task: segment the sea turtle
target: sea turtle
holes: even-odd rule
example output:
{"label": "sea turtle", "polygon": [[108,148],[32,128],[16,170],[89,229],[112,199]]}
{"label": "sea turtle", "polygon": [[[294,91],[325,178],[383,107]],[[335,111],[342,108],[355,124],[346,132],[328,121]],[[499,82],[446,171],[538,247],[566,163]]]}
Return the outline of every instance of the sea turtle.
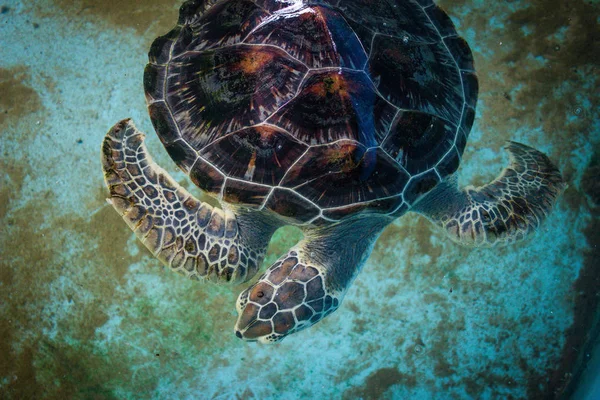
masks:
{"label": "sea turtle", "polygon": [[545,155],[523,144],[509,142],[510,165],[492,182],[484,186],[458,188],[455,176],[474,118],[478,87],[471,51],[446,14],[430,0],[194,0],[183,3],[176,28],[153,42],[143,79],[151,122],[171,157],[199,188],[215,198],[222,208],[198,200],[152,161],[144,144],[144,136],[129,119],[119,122],[107,133],[102,148],[102,163],[112,205],[151,252],[168,267],[190,278],[235,283],[248,281],[257,273],[274,230],[288,223],[302,228],[305,237],[263,273],[257,282],[238,295],[235,334],[242,339],[273,342],[316,323],[338,308],[345,293],[367,259],[378,236],[387,225],[410,210],[423,215],[446,232],[455,242],[474,246],[513,243],[538,227],[565,186],[561,174]]}

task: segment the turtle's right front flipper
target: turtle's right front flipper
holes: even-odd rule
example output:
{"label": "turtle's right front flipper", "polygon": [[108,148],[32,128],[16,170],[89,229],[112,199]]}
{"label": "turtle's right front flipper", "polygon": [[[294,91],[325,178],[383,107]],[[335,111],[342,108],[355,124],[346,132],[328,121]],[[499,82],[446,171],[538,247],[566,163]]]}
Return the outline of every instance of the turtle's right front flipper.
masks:
{"label": "turtle's right front flipper", "polygon": [[248,280],[257,272],[272,234],[276,227],[258,218],[252,218],[252,225],[237,217],[230,211],[224,211],[199,201],[177,183],[151,159],[143,142],[145,136],[138,131],[130,120],[123,120],[115,125],[107,134],[102,145],[102,161],[106,185],[110,191],[110,203],[149,250],[170,268],[193,279],[204,277],[213,280],[237,282]]}
{"label": "turtle's right front flipper", "polygon": [[443,182],[424,198],[414,206],[412,210],[422,214],[444,229],[451,239],[464,245],[487,246],[514,242],[522,239],[537,228],[550,211],[557,198],[565,189],[566,185],[559,171],[544,154],[532,148],[516,142],[509,142],[506,147],[510,155],[510,165],[492,182],[479,188],[467,187],[461,190],[457,187],[455,179]]}

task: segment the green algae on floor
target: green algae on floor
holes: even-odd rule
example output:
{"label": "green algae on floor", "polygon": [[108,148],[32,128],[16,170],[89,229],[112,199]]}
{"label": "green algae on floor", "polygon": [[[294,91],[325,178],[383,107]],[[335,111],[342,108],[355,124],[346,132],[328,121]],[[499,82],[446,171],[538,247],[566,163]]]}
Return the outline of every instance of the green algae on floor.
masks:
{"label": "green algae on floor", "polygon": [[41,107],[41,102],[37,93],[34,89],[24,83],[28,80],[27,68],[24,66],[20,66],[9,69],[0,68],[0,92],[2,95],[0,98],[0,127],[24,117],[40,109]]}
{"label": "green algae on floor", "polygon": [[[101,20],[108,26],[116,29],[125,28],[133,28],[138,35],[147,35],[154,36],[166,34],[175,24],[179,7],[181,2],[174,0],[167,0],[147,2],[116,0],[108,0],[100,2],[95,0],[53,0],[53,4],[57,6],[65,13],[94,22]],[[35,10],[37,15],[46,15],[47,12],[43,6]]]}
{"label": "green algae on floor", "polygon": [[[234,300],[234,294],[220,290],[199,291],[184,289],[193,283],[166,275],[166,280],[175,279],[172,288],[162,282],[148,287],[149,283],[127,275],[136,274],[144,277],[144,271],[130,267],[141,263],[161,269],[142,246],[133,241],[133,249],[126,248],[132,234],[108,203],[88,218],[67,218],[54,221],[52,226],[40,229],[46,216],[50,215],[53,198],[49,197],[29,204],[14,215],[8,215],[6,221],[8,228],[0,241],[1,248],[11,247],[10,255],[0,259],[4,289],[0,295],[3,304],[9,306],[2,311],[11,323],[3,326],[2,336],[3,354],[10,354],[9,361],[0,364],[0,371],[4,377],[16,372],[19,378],[8,383],[2,390],[17,397],[37,397],[50,393],[52,397],[81,396],[100,388],[117,394],[120,386],[133,381],[137,393],[149,393],[154,389],[149,378],[135,381],[136,372],[129,364],[147,364],[148,370],[159,370],[179,361],[179,355],[194,351],[215,356],[224,345],[235,340],[229,329],[234,320],[233,312],[229,306]],[[140,339],[127,339],[148,322],[154,326],[152,333],[140,333]],[[172,321],[194,321],[181,326],[174,334]],[[26,377],[34,371],[39,387]],[[142,349],[132,349],[129,344],[137,341]],[[161,292],[160,297],[149,297],[148,292]],[[182,343],[194,344],[192,349],[181,347]],[[39,303],[42,298],[47,302],[42,308]],[[196,304],[195,309],[188,309],[187,304]],[[57,382],[56,376],[68,377]],[[196,373],[191,369],[189,379]],[[178,292],[180,297],[169,297]],[[24,376],[17,371],[28,371]],[[214,310],[205,314],[204,309]]]}

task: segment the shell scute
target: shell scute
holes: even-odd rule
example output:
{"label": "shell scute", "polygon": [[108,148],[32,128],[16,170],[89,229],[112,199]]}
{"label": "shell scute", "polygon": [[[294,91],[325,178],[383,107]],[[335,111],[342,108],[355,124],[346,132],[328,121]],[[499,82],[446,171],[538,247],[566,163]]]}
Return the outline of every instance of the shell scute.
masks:
{"label": "shell scute", "polygon": [[425,10],[431,21],[439,33],[442,37],[455,36],[457,35],[456,31],[452,22],[450,18],[440,7],[436,5],[432,5],[431,7],[427,7]]}
{"label": "shell scute", "polygon": [[434,42],[438,40],[438,33],[434,26],[421,7],[415,5],[413,1],[381,0],[355,0],[351,1],[340,1],[338,7],[349,19],[353,20],[374,32],[397,37],[408,37],[412,42],[429,43]]}
{"label": "shell scute", "polygon": [[459,119],[461,106],[463,102],[460,76],[457,70],[449,74],[449,66],[454,66],[454,60],[443,45],[438,42],[430,44],[418,44],[398,38],[379,35],[375,37],[369,65],[369,72],[372,79],[378,83],[377,88],[384,97],[401,109],[414,110],[432,114],[451,121]]}
{"label": "shell scute", "polygon": [[450,150],[438,164],[436,167],[436,169],[441,176],[448,176],[454,173],[458,168],[460,161],[460,157],[456,146],[453,146]]}
{"label": "shell scute", "polygon": [[194,36],[193,45],[187,50],[198,51],[233,45],[239,43],[264,19],[270,14],[268,12],[250,0],[230,0],[228,1],[221,1],[208,8],[206,11],[198,16],[190,18],[188,25],[194,32]]}
{"label": "shell scute", "polygon": [[181,26],[177,26],[165,35],[159,37],[154,40],[150,48],[148,55],[150,63],[160,65],[164,65],[169,61],[171,52],[172,45],[176,41],[179,36],[181,30]]}
{"label": "shell scute", "polygon": [[460,128],[457,134],[456,141],[456,146],[460,155],[462,154],[466,145],[467,138],[473,124],[475,115],[475,108],[468,105],[466,103],[463,107],[462,116],[459,127]]}
{"label": "shell scute", "polygon": [[377,213],[390,214],[399,208],[403,201],[401,194],[395,196],[362,203],[352,204],[336,208],[331,208],[323,210],[323,216],[335,220],[341,220],[352,215],[361,214]]}
{"label": "shell scute", "polygon": [[162,101],[151,103],[148,106],[149,114],[155,130],[163,144],[168,144],[180,138],[178,126],[173,119],[170,111],[167,105]]}
{"label": "shell scute", "polygon": [[191,180],[195,184],[201,189],[215,196],[220,194],[225,178],[222,173],[203,159],[199,158],[190,171],[189,175]]}
{"label": "shell scute", "polygon": [[265,209],[272,211],[281,216],[292,221],[297,221],[301,223],[305,223],[310,221],[319,215],[320,209],[315,205],[302,197],[292,190],[289,190],[281,188],[275,188],[265,204]]}
{"label": "shell scute", "polygon": [[465,95],[465,100],[468,105],[473,108],[475,107],[477,99],[478,87],[478,81],[477,77],[474,72],[468,71],[461,71],[461,81],[462,79]]}
{"label": "shell scute", "polygon": [[425,194],[434,188],[440,181],[440,180],[437,174],[434,170],[430,170],[422,175],[415,178],[410,181],[405,190],[403,194],[405,201],[412,204],[422,197]]}
{"label": "shell scute", "polygon": [[310,147],[307,151],[288,171],[285,177],[279,185],[286,187],[294,188],[310,181],[315,180],[329,174],[346,172],[355,168],[362,158],[367,149],[355,141],[351,140],[341,140],[327,146],[318,146]]}
{"label": "shell scute", "polygon": [[271,189],[267,186],[259,185],[248,182],[231,179],[227,179],[224,189],[223,200],[232,204],[244,205],[249,207],[256,208],[263,204]]}
{"label": "shell scute", "polygon": [[197,153],[183,140],[178,140],[165,145],[165,148],[172,159],[175,163],[176,162],[187,174],[196,161],[197,157]]}
{"label": "shell scute", "polygon": [[215,141],[203,149],[200,154],[223,172],[229,176],[257,183],[275,186],[279,183],[288,169],[304,152],[308,147],[304,144],[299,142],[286,132],[272,125],[256,125],[227,135]]}
{"label": "shell scute", "polygon": [[456,36],[452,37],[448,37],[444,39],[444,42],[448,48],[460,70],[474,71],[474,63],[472,54],[469,47],[467,43],[463,38]]}
{"label": "shell scute", "polygon": [[144,71],[144,85],[146,89],[145,93],[147,102],[151,104],[153,102],[161,99],[162,95],[161,95],[164,85],[165,78],[166,74],[166,70],[165,66],[160,66],[155,64],[149,63],[146,67]]}
{"label": "shell scute", "polygon": [[399,168],[398,164],[378,148],[366,149],[351,142],[329,147],[317,148],[316,152],[311,149],[301,158],[291,171],[289,180],[281,182],[285,186],[300,185],[293,188],[299,193],[322,208],[331,208],[393,196],[401,193],[410,177],[406,172]]}
{"label": "shell scute", "polygon": [[399,113],[394,121],[389,134],[382,144],[383,149],[406,169],[410,174],[416,174],[435,165],[454,143],[457,127],[442,119],[430,114],[411,111],[404,111]]}

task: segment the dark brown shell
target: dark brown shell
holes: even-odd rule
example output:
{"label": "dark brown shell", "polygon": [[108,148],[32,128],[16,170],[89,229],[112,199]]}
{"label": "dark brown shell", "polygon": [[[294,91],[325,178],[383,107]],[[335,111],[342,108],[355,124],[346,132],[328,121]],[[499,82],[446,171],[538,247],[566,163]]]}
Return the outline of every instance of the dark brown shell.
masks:
{"label": "dark brown shell", "polygon": [[447,15],[430,0],[222,0],[188,1],[182,6],[177,27],[153,43],[144,80],[151,118],[158,134],[173,159],[200,188],[232,203],[271,210],[294,223],[334,220],[364,212],[398,215],[457,169],[473,120],[478,88],[470,48],[457,34]]}

